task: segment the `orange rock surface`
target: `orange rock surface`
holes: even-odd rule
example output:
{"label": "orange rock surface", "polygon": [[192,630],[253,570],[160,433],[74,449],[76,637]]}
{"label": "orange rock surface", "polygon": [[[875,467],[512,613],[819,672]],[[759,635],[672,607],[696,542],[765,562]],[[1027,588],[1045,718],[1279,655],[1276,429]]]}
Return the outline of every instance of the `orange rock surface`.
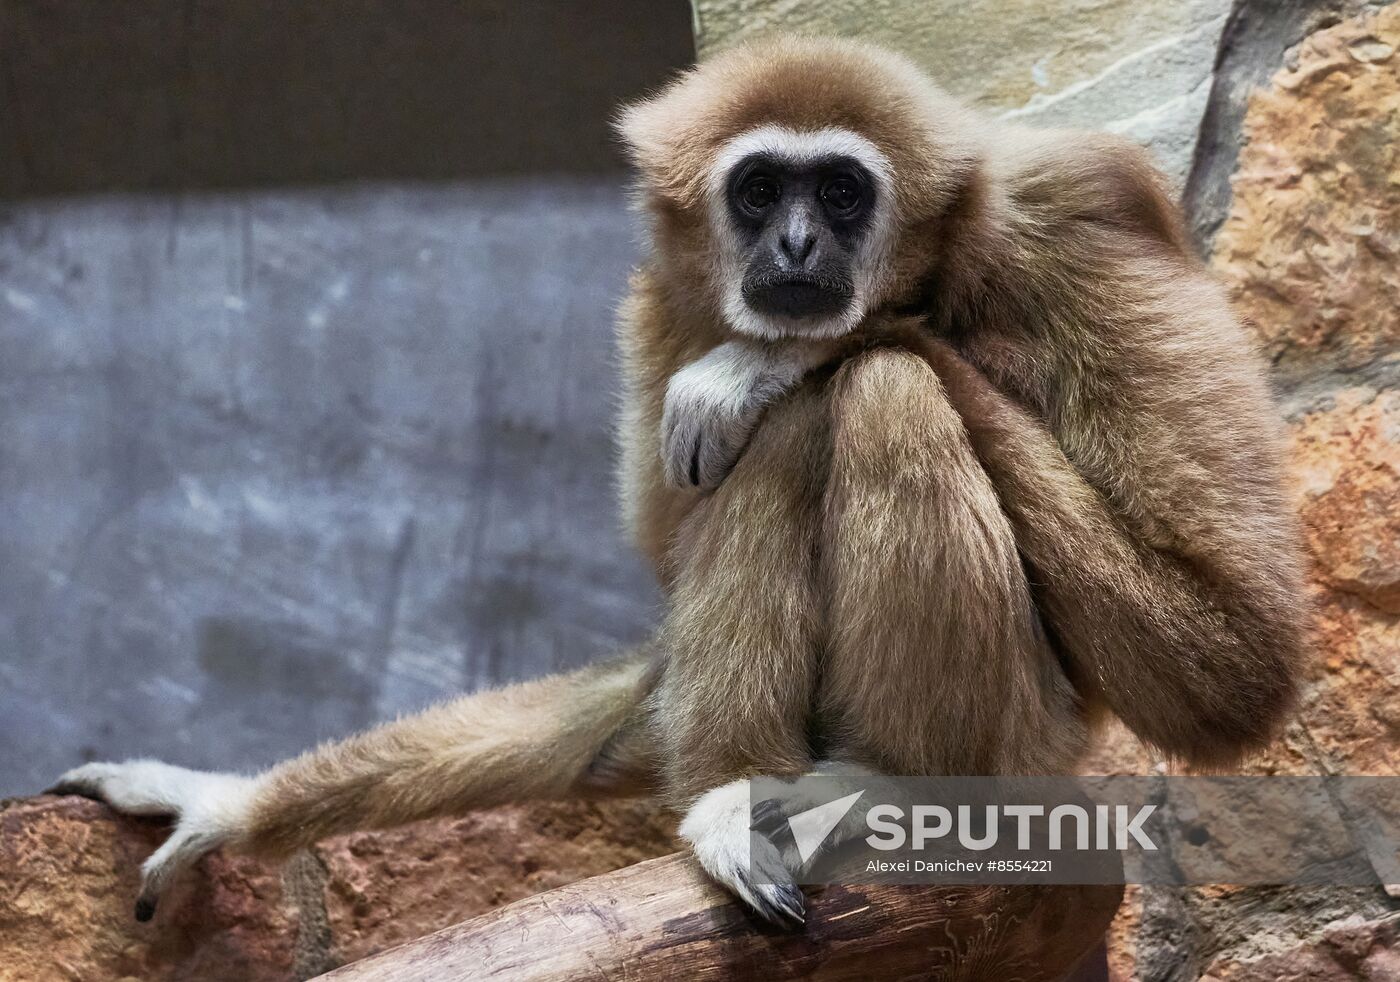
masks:
{"label": "orange rock surface", "polygon": [[1321,30],[1302,44],[1293,63],[1250,100],[1232,210],[1216,244],[1215,263],[1275,364],[1283,404],[1292,425],[1292,476],[1313,574],[1316,654],[1300,719],[1301,750],[1314,772],[1399,774],[1400,638],[1400,53],[1400,6]]}
{"label": "orange rock surface", "polygon": [[277,870],[244,858],[212,854],[166,898],[153,921],[141,925],[132,916],[140,863],[165,834],[161,822],[119,817],[102,805],[76,798],[39,797],[0,805],[0,982],[98,982],[139,979],[143,982],[282,982],[304,978],[539,891],[673,851],[670,820],[639,802],[548,804],[499,809],[461,820],[424,823],[385,833],[363,833],[331,840]]}
{"label": "orange rock surface", "polygon": [[[1291,427],[1291,477],[1311,573],[1312,652],[1297,720],[1249,770],[1256,773],[1400,775],[1400,52],[1400,4],[1374,14],[1345,21],[1309,36],[1282,71],[1250,100],[1229,217],[1216,239],[1213,262],[1273,364],[1281,405]],[[1179,895],[1153,887],[1130,892],[1112,932],[1111,963],[1122,976],[1152,978],[1180,957],[1195,958],[1202,978],[1243,982],[1400,978],[1396,906],[1378,888],[1368,891],[1187,891]],[[1096,772],[1109,773],[1141,763],[1144,751],[1130,736],[1117,732],[1095,758]],[[1166,912],[1154,926],[1144,907]]]}

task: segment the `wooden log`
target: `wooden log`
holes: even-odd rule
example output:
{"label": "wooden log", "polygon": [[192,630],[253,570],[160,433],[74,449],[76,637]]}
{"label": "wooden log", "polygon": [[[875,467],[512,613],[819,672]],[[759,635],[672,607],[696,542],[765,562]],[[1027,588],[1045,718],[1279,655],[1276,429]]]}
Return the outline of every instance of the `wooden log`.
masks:
{"label": "wooden log", "polygon": [[1122,897],[1121,886],[831,886],[808,888],[808,919],[804,930],[788,934],[760,923],[711,882],[690,859],[678,853],[582,881],[527,899],[320,976],[338,982],[448,982],[455,980],[508,980],[522,982],[654,980],[858,980],[911,978],[974,982],[1050,982],[1061,979],[1100,942]]}

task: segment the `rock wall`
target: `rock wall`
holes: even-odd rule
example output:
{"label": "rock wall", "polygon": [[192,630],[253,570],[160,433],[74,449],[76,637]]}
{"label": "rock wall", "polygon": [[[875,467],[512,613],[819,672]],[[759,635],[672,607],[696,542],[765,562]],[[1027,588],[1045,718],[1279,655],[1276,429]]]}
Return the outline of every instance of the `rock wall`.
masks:
{"label": "rock wall", "polygon": [[[1251,766],[1258,773],[1400,775],[1400,516],[1400,110],[1400,5],[1393,5],[1316,30],[1287,52],[1275,76],[1248,96],[1228,214],[1215,239],[1213,260],[1272,363],[1280,406],[1292,430],[1292,479],[1311,567],[1314,654],[1297,719],[1274,748]],[[1142,892],[1141,909],[1125,913],[1117,953],[1120,965],[1144,980],[1400,979],[1400,904],[1379,890],[1250,890],[1223,888]]]}
{"label": "rock wall", "polygon": [[1307,699],[1278,766],[1304,770],[1393,775],[1400,773],[1400,490],[1400,54],[1400,5],[1349,21],[1310,35],[1271,83],[1251,98],[1229,217],[1217,237],[1214,260],[1273,363],[1281,405],[1293,428],[1293,474],[1305,538],[1313,564],[1317,658]]}
{"label": "rock wall", "polygon": [[695,0],[697,47],[702,57],[739,41],[774,32],[793,31],[866,37],[912,56],[952,92],[997,115],[1026,122],[1093,127],[1123,133],[1152,147],[1164,169],[1181,185],[1191,165],[1194,140],[1211,88],[1211,71],[1231,0],[1056,0],[1052,2],[983,0]]}
{"label": "rock wall", "polygon": [[243,858],[214,854],[178,886],[149,924],[136,923],[132,915],[139,865],[165,834],[160,822],[119,817],[103,806],[80,799],[43,797],[0,804],[0,982],[286,982],[303,979],[543,890],[674,851],[669,822],[643,803],[548,804],[502,809],[451,821],[427,822],[384,833],[362,833],[333,839],[295,858],[280,871]]}

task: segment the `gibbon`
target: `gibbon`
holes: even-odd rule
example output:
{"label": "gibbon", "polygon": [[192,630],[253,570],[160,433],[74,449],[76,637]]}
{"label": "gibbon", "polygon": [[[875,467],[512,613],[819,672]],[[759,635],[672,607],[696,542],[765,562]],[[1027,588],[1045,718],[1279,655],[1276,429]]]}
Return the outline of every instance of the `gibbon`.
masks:
{"label": "gibbon", "polygon": [[1270,740],[1293,698],[1301,638],[1297,538],[1280,482],[1281,436],[1256,356],[1220,288],[1189,248],[1179,216],[1141,150],[1113,136],[1027,129],[981,118],[945,95],[906,59],[857,42],[790,37],[729,50],[622,113],[618,127],[635,163],[652,245],[619,318],[627,400],[620,424],[622,504],[628,525],[668,591],[668,611],[654,640],[629,656],[566,674],[467,697],[310,752],[253,777],[200,773],[151,761],[88,764],[64,775],[57,790],[94,795],[125,812],[174,814],[174,834],[145,864],[137,917],[148,918],[170,877],[215,846],[280,857],[327,835],[538,797],[653,793],[683,816],[679,830],[708,872],[771,921],[800,924],[804,900],[792,882],[757,883],[750,869],[748,778],[848,767],[891,775],[1050,774],[1071,771],[1105,712],[1171,757],[1201,767],[1223,768]]}

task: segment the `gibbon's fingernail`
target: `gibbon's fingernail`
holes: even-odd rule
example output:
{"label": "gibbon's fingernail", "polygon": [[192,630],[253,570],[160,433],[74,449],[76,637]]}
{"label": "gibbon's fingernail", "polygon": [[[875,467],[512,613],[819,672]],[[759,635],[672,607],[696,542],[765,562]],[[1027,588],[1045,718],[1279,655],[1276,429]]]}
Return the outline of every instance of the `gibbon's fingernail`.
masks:
{"label": "gibbon's fingernail", "polygon": [[776,902],[777,906],[797,925],[802,925],[805,921],[805,898],[800,889],[793,887],[779,887]]}
{"label": "gibbon's fingernail", "polygon": [[776,831],[781,828],[784,818],[782,804],[777,798],[769,798],[761,801],[753,807],[751,829],[764,832]]}
{"label": "gibbon's fingernail", "polygon": [[156,902],[153,898],[141,897],[135,902],[134,915],[135,919],[139,922],[148,922],[153,918],[156,908]]}
{"label": "gibbon's fingernail", "polygon": [[77,783],[60,782],[41,792],[45,794],[63,796],[76,796],[105,804],[105,800],[97,790]]}
{"label": "gibbon's fingernail", "polygon": [[799,930],[805,925],[805,898],[799,888],[791,886],[774,886],[774,894],[765,896],[761,894],[757,897],[754,907],[756,914],[775,927],[785,930]]}

